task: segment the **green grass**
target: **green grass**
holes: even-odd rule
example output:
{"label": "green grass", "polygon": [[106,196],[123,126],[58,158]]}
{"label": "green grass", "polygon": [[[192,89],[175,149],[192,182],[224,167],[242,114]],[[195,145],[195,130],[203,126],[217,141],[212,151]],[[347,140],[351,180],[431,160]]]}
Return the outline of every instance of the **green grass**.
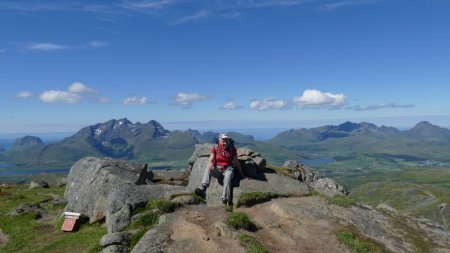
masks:
{"label": "green grass", "polygon": [[88,252],[92,253],[100,251],[99,241],[103,235],[107,234],[107,228],[100,223],[96,223],[94,224],[82,224],[77,232],[71,233],[56,231],[52,234],[56,235],[57,240],[52,240],[52,238],[47,238],[53,241],[51,241],[46,243],[43,247],[33,252],[41,253],[49,252]]}
{"label": "green grass", "polygon": [[352,232],[348,231],[341,231],[336,233],[337,238],[355,251],[359,253],[366,253],[371,252],[370,249],[369,245],[365,242],[355,237]]}
{"label": "green grass", "polygon": [[64,206],[54,206],[49,202],[41,203],[41,206],[47,209],[50,219],[42,220],[36,220],[36,214],[31,213],[27,214],[23,214],[15,217],[8,216],[7,213],[21,204],[25,203],[29,203],[33,204],[52,199],[49,194],[56,194],[62,197],[65,189],[57,187],[51,186],[47,189],[42,188],[28,189],[28,185],[9,185],[6,187],[0,187],[0,227],[4,233],[8,236],[9,241],[0,251],[5,253],[38,252],[97,252],[99,249],[98,243],[101,237],[107,233],[106,228],[101,223],[93,224],[83,224],[77,232],[69,233],[60,231],[63,221],[59,216],[63,210]]}
{"label": "green grass", "polygon": [[228,218],[227,221],[227,225],[235,229],[239,229],[242,228],[248,230],[251,228],[252,224],[247,214],[243,212],[233,212],[231,213],[230,213]]}
{"label": "green grass", "polygon": [[161,198],[154,198],[156,199],[151,199],[147,204],[147,208],[152,209],[157,209],[160,211],[158,212],[164,213],[173,212],[178,205],[175,203],[169,200]]}
{"label": "green grass", "polygon": [[177,197],[182,196],[192,196],[194,199],[196,204],[205,203],[205,200],[201,197],[193,193],[177,193],[179,194],[174,194],[170,196],[171,201],[172,200]]}
{"label": "green grass", "polygon": [[394,225],[399,228],[406,232],[405,239],[406,237],[407,241],[414,245],[416,252],[425,253],[429,252],[431,244],[425,232],[417,230],[408,225],[408,222],[403,217],[399,216],[398,215],[394,221]]}
{"label": "green grass", "polygon": [[14,217],[4,215],[0,216],[0,227],[4,233],[8,235],[9,241],[6,246],[1,249],[2,252],[18,252],[22,250],[29,242],[33,237],[34,233],[34,229],[38,224],[36,220],[34,214],[26,214]]}
{"label": "green grass", "polygon": [[[130,252],[133,248],[144,235],[147,231],[151,229],[158,224],[160,216],[164,213],[173,212],[178,206],[178,204],[166,199],[160,198],[156,198],[152,199],[147,203],[146,208],[141,208],[134,210],[134,214],[141,213],[143,214],[140,217],[126,228],[123,230],[139,229],[139,231],[132,236],[130,243],[129,250]],[[171,199],[176,197],[186,194],[177,194],[171,196]]]}
{"label": "green grass", "polygon": [[268,252],[261,243],[259,243],[256,239],[249,235],[243,233],[239,235],[239,241],[240,245],[246,247],[247,249],[247,253],[268,253]]}
{"label": "green grass", "polygon": [[237,207],[244,206],[248,207],[261,203],[269,201],[272,199],[281,197],[285,197],[289,196],[285,194],[281,194],[270,192],[247,192],[242,194],[237,203]]}
{"label": "green grass", "polygon": [[153,226],[158,223],[159,217],[160,215],[156,212],[151,211],[147,213],[146,213],[139,217],[139,219],[135,222],[137,226],[147,227],[152,226]]}
{"label": "green grass", "polygon": [[291,173],[288,167],[283,166],[279,166],[272,164],[267,164],[266,166],[266,170],[272,170],[276,172],[278,174],[284,175],[290,177],[291,175]]}
{"label": "green grass", "polygon": [[356,203],[355,202],[354,200],[347,196],[343,196],[337,195],[336,196],[330,197],[326,197],[327,201],[332,204],[338,205],[344,207],[349,207]]}
{"label": "green grass", "polygon": [[133,234],[130,240],[129,251],[131,251],[134,247],[145,234],[148,230],[149,229],[142,229],[137,232],[138,233]]}
{"label": "green grass", "polygon": [[[337,180],[348,188],[352,189],[370,182],[407,182],[411,183],[432,185],[438,187],[450,189],[450,168],[444,167],[417,167],[407,166],[400,164],[394,164],[382,166],[378,166],[372,161],[367,161],[367,164],[373,167],[361,166],[353,166],[337,165],[325,170],[327,175]],[[358,167],[351,170],[349,167]]]}
{"label": "green grass", "polygon": [[450,203],[450,188],[442,187],[437,187],[433,185],[425,184],[418,184],[399,182],[381,182],[377,183],[371,183],[355,188],[352,192],[350,197],[361,203],[370,205],[375,207],[382,203],[386,204],[394,208],[399,212],[407,214],[416,217],[425,217],[441,224],[449,228],[450,226],[448,222],[450,215],[443,213],[436,215],[438,212],[438,206],[442,203]]}

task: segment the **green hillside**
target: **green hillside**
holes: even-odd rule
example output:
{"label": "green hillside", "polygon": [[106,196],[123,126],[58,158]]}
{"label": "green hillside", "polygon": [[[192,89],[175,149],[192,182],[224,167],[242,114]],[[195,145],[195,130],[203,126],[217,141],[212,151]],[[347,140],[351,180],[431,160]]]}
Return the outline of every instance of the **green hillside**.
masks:
{"label": "green hillside", "polygon": [[369,180],[372,182],[359,185],[351,190],[350,196],[358,202],[370,205],[375,207],[381,204],[387,205],[397,210],[397,212],[406,214],[415,217],[424,217],[433,220],[450,228],[450,209],[449,205],[450,201],[450,168],[437,168],[425,167],[421,168],[412,168],[394,172],[375,174]]}

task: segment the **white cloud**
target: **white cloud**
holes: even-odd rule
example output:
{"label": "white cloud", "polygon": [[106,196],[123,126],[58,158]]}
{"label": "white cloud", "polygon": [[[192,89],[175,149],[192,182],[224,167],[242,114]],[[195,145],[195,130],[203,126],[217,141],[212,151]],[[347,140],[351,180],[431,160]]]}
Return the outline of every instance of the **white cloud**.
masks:
{"label": "white cloud", "polygon": [[178,106],[180,106],[186,109],[190,108],[193,104],[195,102],[204,101],[209,99],[212,97],[202,95],[198,93],[178,93],[177,95],[172,97],[172,104]]}
{"label": "white cloud", "polygon": [[230,1],[233,2],[238,6],[236,7],[247,8],[260,8],[278,6],[291,6],[303,4],[310,2],[310,0],[260,0],[256,1],[252,0],[241,0],[237,1]]}
{"label": "white cloud", "polygon": [[40,100],[46,103],[63,103],[74,104],[80,102],[83,98],[77,94],[64,91],[56,90],[50,90],[44,92],[39,96]]}
{"label": "white cloud", "polygon": [[111,102],[111,99],[107,97],[99,97],[98,100],[99,103],[106,104]]}
{"label": "white cloud", "polygon": [[375,110],[387,108],[411,108],[415,106],[411,104],[404,105],[400,105],[396,103],[381,103],[383,104],[373,105],[361,106],[359,105],[348,107],[345,109],[357,111],[362,111]]}
{"label": "white cloud", "polygon": [[179,19],[173,22],[175,24],[180,24],[195,20],[208,17],[210,14],[209,12],[204,10],[201,10],[196,13],[192,15],[179,18]]}
{"label": "white cloud", "polygon": [[126,98],[123,102],[123,104],[128,105],[135,105],[146,104],[147,102],[147,97],[130,97]]}
{"label": "white cloud", "polygon": [[377,2],[373,0],[354,0],[350,1],[341,1],[333,3],[324,4],[324,5],[320,7],[321,10],[326,11],[332,11],[340,8],[358,5],[360,5],[373,4]]}
{"label": "white cloud", "polygon": [[257,100],[255,100],[251,101],[250,106],[251,109],[254,109],[262,111],[269,110],[278,110],[285,109],[289,108],[289,102],[284,100],[279,100],[271,98],[267,98],[261,101]]}
{"label": "white cloud", "polygon": [[96,103],[109,103],[112,99],[105,97],[99,97],[98,92],[80,82],[75,82],[68,86],[67,91],[57,90],[52,90],[44,91],[40,96],[39,94],[39,98],[42,102],[49,103],[63,103],[74,104],[82,101],[83,100],[90,101]]}
{"label": "white cloud", "polygon": [[68,87],[68,91],[72,93],[95,93],[95,91],[89,87],[80,82],[74,82]]}
{"label": "white cloud", "polygon": [[227,110],[236,110],[242,108],[242,106],[238,105],[231,101],[229,102],[228,102],[222,106],[221,105],[220,109]]}
{"label": "white cloud", "polygon": [[39,51],[52,51],[65,50],[70,48],[69,46],[51,43],[34,43],[25,47],[26,50]]}
{"label": "white cloud", "polygon": [[91,41],[88,45],[89,47],[94,48],[99,48],[108,46],[108,44],[104,42],[98,41]]}
{"label": "white cloud", "polygon": [[178,1],[172,0],[146,0],[134,1],[130,1],[126,0],[120,5],[123,7],[129,9],[160,9],[177,2]]}
{"label": "white cloud", "polygon": [[305,108],[323,108],[334,109],[339,108],[345,105],[347,97],[341,93],[337,94],[333,94],[328,92],[323,93],[318,90],[313,89],[311,90],[305,90],[302,96],[293,98],[293,101],[297,106]]}
{"label": "white cloud", "polygon": [[19,92],[16,94],[16,98],[21,98],[25,99],[30,98],[34,95],[31,92],[27,91],[23,91]]}
{"label": "white cloud", "polygon": [[70,11],[74,11],[98,13],[112,13],[114,8],[112,5],[90,4],[79,3],[74,1],[70,2],[56,1],[50,2],[52,1],[11,1],[7,2],[3,1],[5,2],[0,2],[0,9],[4,9],[8,10],[29,12],[50,11],[63,11],[67,12]]}

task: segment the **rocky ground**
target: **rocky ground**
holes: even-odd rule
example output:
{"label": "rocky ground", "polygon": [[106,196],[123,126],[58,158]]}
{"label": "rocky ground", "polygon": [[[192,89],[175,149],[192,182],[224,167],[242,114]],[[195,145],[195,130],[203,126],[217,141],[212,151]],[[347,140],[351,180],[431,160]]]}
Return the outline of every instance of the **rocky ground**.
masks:
{"label": "rocky ground", "polygon": [[[167,240],[163,243],[157,244],[151,236],[144,237],[132,252],[136,253],[143,252],[155,252],[158,247],[164,248],[163,244],[167,244],[167,252],[246,252],[246,249],[239,245],[237,237],[241,233],[249,233],[265,246],[269,252],[352,252],[349,248],[337,239],[333,231],[343,229],[342,225],[335,221],[329,211],[326,203],[318,197],[302,197],[298,198],[284,198],[275,200],[249,208],[240,208],[234,211],[241,211],[247,213],[251,218],[257,229],[253,232],[228,228],[225,224],[229,213],[224,208],[216,207],[209,207],[205,205],[189,206],[181,208],[174,213],[165,215],[161,223],[168,223]],[[161,226],[154,229],[161,235]]]}
{"label": "rocky ground", "polygon": [[[158,226],[149,231],[133,249],[133,253],[166,251],[167,252],[247,252],[244,248],[240,246],[237,239],[240,233],[245,233],[249,234],[259,241],[269,252],[354,252],[351,248],[338,240],[336,234],[340,231],[352,231],[368,242],[376,247],[366,252],[432,252],[441,253],[450,252],[449,243],[449,231],[443,230],[438,231],[412,230],[415,225],[406,223],[398,223],[397,218],[376,210],[368,210],[359,206],[345,207],[330,204],[320,196],[306,196],[304,197],[281,198],[247,208],[238,208],[233,211],[243,211],[249,216],[256,227],[255,231],[235,230],[224,225],[229,214],[224,208],[204,205],[185,206],[172,213],[163,215]],[[422,246],[410,239],[416,236],[420,236]]]}

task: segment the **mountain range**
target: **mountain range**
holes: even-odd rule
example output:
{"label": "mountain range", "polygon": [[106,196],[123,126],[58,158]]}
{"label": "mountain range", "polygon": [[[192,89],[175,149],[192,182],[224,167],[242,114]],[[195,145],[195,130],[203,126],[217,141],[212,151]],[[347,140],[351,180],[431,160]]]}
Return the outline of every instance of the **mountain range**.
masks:
{"label": "mountain range", "polygon": [[[71,164],[82,157],[89,156],[105,156],[136,161],[159,163],[167,165],[182,165],[176,163],[181,160],[187,160],[193,152],[195,144],[217,141],[218,133],[210,132],[201,133],[195,130],[179,131],[169,131],[156,121],[152,120],[147,123],[133,123],[126,118],[117,120],[111,120],[83,128],[73,135],[58,142],[46,145],[38,137],[28,136],[17,139],[12,147],[8,150],[0,151],[1,159],[6,162],[22,165],[36,165],[40,164],[53,165]],[[254,137],[235,133],[229,133],[236,141],[244,144],[254,142]]]}
{"label": "mountain range", "polygon": [[[81,158],[87,156],[105,156],[141,162],[148,162],[155,166],[184,166],[195,148],[195,144],[210,142],[216,142],[218,134],[212,131],[201,133],[197,130],[175,131],[166,130],[161,124],[154,120],[144,123],[133,123],[125,119],[114,119],[83,128],[73,135],[58,142],[46,145],[37,137],[27,136],[17,139],[14,145],[8,150],[0,148],[0,161],[22,165],[69,165]],[[239,147],[247,146],[265,155],[269,162],[276,163],[281,163],[288,159],[301,160],[310,158],[312,154],[318,154],[330,156],[337,160],[344,160],[359,154],[374,156],[382,156],[394,159],[402,159],[410,161],[433,160],[450,162],[450,130],[422,121],[407,131],[401,131],[393,127],[377,126],[371,123],[356,123],[348,122],[335,126],[330,125],[308,129],[302,128],[285,131],[266,141],[257,141],[250,135],[245,135],[235,132],[229,133]]]}

